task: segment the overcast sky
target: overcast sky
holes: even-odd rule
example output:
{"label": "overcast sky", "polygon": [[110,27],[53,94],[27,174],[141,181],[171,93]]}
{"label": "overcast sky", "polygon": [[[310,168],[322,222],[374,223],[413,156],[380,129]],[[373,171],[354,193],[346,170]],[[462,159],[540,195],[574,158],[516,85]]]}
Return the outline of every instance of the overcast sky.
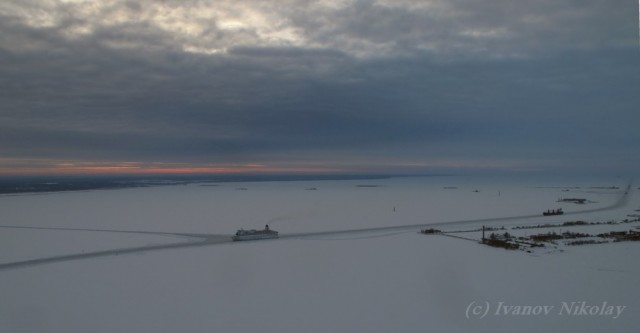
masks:
{"label": "overcast sky", "polygon": [[479,170],[532,171],[574,168],[607,172],[630,172],[640,169],[640,46],[638,42],[638,2],[615,0],[389,0],[367,1],[331,0],[216,0],[121,1],[117,0],[3,0],[0,4],[0,173],[200,171],[365,172],[418,173]]}

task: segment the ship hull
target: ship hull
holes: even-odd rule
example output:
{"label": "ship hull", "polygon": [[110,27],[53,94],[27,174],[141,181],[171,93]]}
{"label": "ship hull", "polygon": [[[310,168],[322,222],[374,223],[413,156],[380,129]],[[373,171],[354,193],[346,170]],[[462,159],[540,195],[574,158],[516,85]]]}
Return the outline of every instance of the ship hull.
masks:
{"label": "ship hull", "polygon": [[276,239],[280,237],[277,235],[244,235],[242,236],[234,236],[232,237],[233,241],[244,241],[257,240],[272,239]]}
{"label": "ship hull", "polygon": [[240,235],[236,235],[232,237],[233,241],[243,241],[258,240],[271,239],[275,239],[279,238],[278,234],[275,232],[271,233],[267,233],[269,234],[263,233],[250,234]]}

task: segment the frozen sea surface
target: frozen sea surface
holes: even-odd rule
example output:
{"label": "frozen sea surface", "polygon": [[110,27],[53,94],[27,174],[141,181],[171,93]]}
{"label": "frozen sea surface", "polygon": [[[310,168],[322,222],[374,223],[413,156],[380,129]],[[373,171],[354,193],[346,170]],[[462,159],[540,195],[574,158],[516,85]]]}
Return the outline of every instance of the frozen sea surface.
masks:
{"label": "frozen sea surface", "polygon": [[[260,228],[267,222],[284,236],[278,240],[216,244],[207,246],[142,252],[0,270],[0,332],[189,332],[204,331],[233,332],[349,332],[500,331],[629,332],[635,329],[640,306],[635,289],[640,271],[636,263],[640,247],[636,242],[572,247],[561,253],[535,255],[486,247],[470,241],[420,235],[414,228],[284,237],[288,234],[296,234],[540,214],[544,210],[562,207],[568,213],[611,206],[620,200],[627,179],[570,180],[544,179],[523,181],[456,177],[425,177],[370,180],[222,183],[217,186],[179,186],[0,197],[3,225],[39,227],[126,230],[176,233],[231,234],[239,227]],[[3,263],[59,254],[190,241],[181,236],[0,228],[0,258]],[[613,210],[555,217],[500,221],[511,225],[586,220],[622,219],[640,209],[638,197],[633,190],[624,205]],[[562,305],[582,301],[588,306],[626,306],[620,316],[559,314]],[[549,315],[516,315],[499,312],[501,306],[554,306]],[[595,203],[583,205],[556,202],[561,197],[587,198]],[[490,307],[482,319],[468,311],[478,305]]]}

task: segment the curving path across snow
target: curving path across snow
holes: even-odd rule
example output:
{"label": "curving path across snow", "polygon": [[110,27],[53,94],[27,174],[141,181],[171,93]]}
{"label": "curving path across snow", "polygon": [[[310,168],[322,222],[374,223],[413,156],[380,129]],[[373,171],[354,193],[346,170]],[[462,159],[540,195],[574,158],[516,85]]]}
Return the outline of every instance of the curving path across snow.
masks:
{"label": "curving path across snow", "polygon": [[[145,231],[111,230],[101,229],[62,228],[18,226],[5,225],[0,228],[49,230],[64,231],[82,231],[120,233],[165,235],[187,237],[191,241],[184,242],[114,249],[84,253],[54,256],[0,264],[0,270],[23,268],[36,265],[59,263],[68,261],[137,253],[161,250],[218,245],[232,242],[231,235],[225,235],[190,233],[180,233]],[[331,231],[288,234],[280,235],[280,238],[295,239],[302,239],[321,236],[331,236],[375,232],[396,232],[412,230],[426,227],[482,224],[491,222],[512,221],[544,217],[540,214],[529,215],[479,219],[442,222],[425,223],[397,226],[367,228]],[[629,183],[624,192],[616,202],[609,206],[593,209],[565,213],[564,215],[584,214],[619,209],[628,203],[629,194],[632,188],[632,183]]]}

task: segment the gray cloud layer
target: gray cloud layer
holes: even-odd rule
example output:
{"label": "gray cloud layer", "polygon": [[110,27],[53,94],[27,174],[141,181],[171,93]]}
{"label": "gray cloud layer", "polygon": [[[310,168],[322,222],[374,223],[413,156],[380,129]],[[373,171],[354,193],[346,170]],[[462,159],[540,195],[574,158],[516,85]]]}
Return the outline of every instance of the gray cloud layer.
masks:
{"label": "gray cloud layer", "polygon": [[537,1],[533,2],[452,0],[446,1],[199,1],[20,1],[4,1],[0,6],[0,152],[5,159],[54,159],[112,161],[158,161],[191,163],[238,162],[352,161],[356,163],[425,163],[437,160],[489,162],[506,160],[532,162],[531,166],[579,163],[601,166],[603,157],[635,169],[640,163],[635,153],[640,142],[637,129],[640,76],[635,4],[606,1]]}

